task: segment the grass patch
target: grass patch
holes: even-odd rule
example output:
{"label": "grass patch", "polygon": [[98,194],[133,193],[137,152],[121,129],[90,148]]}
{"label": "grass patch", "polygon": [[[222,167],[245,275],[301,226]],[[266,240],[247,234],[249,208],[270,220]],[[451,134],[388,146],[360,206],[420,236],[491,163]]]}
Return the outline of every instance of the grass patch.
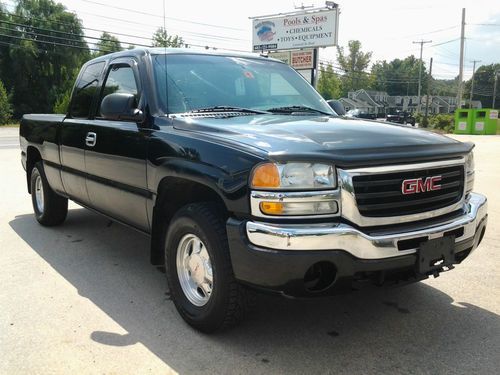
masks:
{"label": "grass patch", "polygon": [[7,123],[9,124],[0,125],[0,128],[4,127],[13,128],[18,128],[20,124],[18,123]]}

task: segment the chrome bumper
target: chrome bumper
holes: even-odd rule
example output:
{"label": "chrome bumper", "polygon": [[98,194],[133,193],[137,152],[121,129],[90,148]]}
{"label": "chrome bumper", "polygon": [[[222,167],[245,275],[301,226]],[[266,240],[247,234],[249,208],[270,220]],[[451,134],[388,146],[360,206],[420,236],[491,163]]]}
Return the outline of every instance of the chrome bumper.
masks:
{"label": "chrome bumper", "polygon": [[465,203],[467,212],[457,218],[429,226],[416,225],[412,230],[389,232],[382,235],[369,235],[347,224],[310,224],[306,225],[280,224],[273,224],[249,221],[246,225],[246,230],[249,241],[256,246],[278,250],[343,250],[360,259],[376,259],[387,258],[415,253],[417,249],[398,250],[398,241],[422,237],[430,239],[442,237],[445,233],[459,229],[463,227],[463,234],[455,239],[457,243],[475,237],[477,227],[487,214],[487,200],[485,196],[475,193],[471,193],[469,198]]}

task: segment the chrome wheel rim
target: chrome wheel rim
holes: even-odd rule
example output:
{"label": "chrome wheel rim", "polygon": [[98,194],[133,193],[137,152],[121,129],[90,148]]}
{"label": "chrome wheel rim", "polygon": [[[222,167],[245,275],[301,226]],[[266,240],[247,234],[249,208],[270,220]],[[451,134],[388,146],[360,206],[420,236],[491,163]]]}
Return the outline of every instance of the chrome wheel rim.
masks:
{"label": "chrome wheel rim", "polygon": [[40,213],[44,213],[44,202],[43,185],[42,180],[40,176],[36,176],[35,187],[35,197],[37,208]]}
{"label": "chrome wheel rim", "polygon": [[212,266],[209,254],[205,245],[195,234],[188,234],[183,236],[178,245],[176,259],[177,271],[180,285],[187,299],[194,305],[200,307],[205,305],[209,300],[212,293],[213,283],[213,279]]}

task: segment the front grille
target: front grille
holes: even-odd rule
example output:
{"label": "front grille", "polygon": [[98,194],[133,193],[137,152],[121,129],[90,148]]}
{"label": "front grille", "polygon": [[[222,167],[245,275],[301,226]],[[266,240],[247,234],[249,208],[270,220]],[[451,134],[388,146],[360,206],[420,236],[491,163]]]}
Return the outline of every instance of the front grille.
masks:
{"label": "front grille", "polygon": [[[367,217],[384,217],[408,215],[439,209],[455,204],[461,200],[464,188],[464,166],[452,166],[450,167],[436,168],[420,170],[353,176],[353,183],[356,200],[360,214]],[[407,195],[402,194],[402,184],[404,180],[409,179],[433,177],[434,176],[442,176],[440,183],[442,189],[438,190]]]}

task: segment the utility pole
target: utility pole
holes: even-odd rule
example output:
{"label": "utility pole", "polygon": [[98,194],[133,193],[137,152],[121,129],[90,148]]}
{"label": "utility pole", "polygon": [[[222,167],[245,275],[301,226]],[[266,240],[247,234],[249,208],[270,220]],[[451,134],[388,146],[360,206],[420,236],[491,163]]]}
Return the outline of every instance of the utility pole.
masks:
{"label": "utility pole", "polygon": [[460,51],[459,74],[458,92],[457,97],[457,108],[460,109],[461,107],[462,98],[463,78],[464,55],[465,30],[465,8],[463,8],[462,11],[461,32],[460,45]]}
{"label": "utility pole", "polygon": [[474,86],[474,79],[476,63],[481,62],[481,60],[473,60],[473,69],[471,85],[470,95],[469,104],[469,109],[473,108],[472,107],[473,90]]}
{"label": "utility pole", "polygon": [[420,58],[419,71],[418,90],[418,100],[417,113],[421,113],[421,79],[422,63],[423,45],[427,43],[431,43],[432,41],[431,40],[425,41],[423,39],[420,41],[413,41],[413,44],[420,44]]}
{"label": "utility pole", "polygon": [[500,71],[496,70],[495,73],[494,82],[493,95],[492,108],[495,109],[495,102],[496,96],[497,84],[498,76],[500,73]]}
{"label": "utility pole", "polygon": [[431,88],[432,76],[432,71],[433,59],[431,56],[430,62],[429,75],[429,79],[427,89],[426,103],[424,120],[423,123],[424,127],[428,127],[428,118],[429,100]]}

